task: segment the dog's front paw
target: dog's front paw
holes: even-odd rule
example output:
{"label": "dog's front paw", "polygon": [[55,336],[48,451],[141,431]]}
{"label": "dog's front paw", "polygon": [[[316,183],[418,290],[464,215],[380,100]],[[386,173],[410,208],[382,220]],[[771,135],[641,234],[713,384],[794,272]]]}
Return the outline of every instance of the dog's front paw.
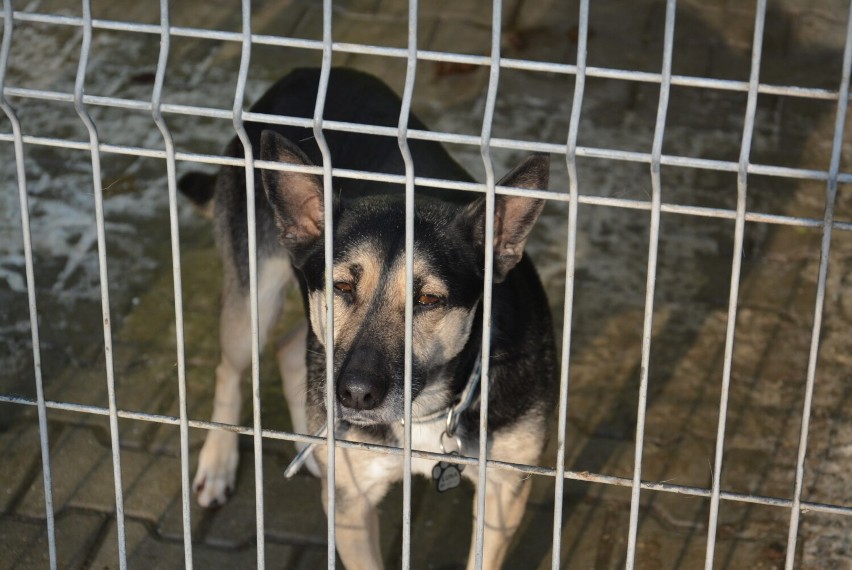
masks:
{"label": "dog's front paw", "polygon": [[223,505],[234,490],[237,466],[239,459],[237,441],[237,434],[219,431],[210,431],[199,455],[199,461],[197,470],[193,483],[193,490],[197,495],[198,503],[203,507],[217,507]]}

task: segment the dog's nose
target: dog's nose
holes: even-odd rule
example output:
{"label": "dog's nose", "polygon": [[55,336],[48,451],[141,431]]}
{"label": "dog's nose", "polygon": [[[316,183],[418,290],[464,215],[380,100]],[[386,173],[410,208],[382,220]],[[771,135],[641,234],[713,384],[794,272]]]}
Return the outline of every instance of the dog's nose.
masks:
{"label": "dog's nose", "polygon": [[382,382],[377,381],[378,379],[371,375],[354,373],[356,374],[348,374],[339,380],[337,390],[337,395],[339,400],[344,407],[356,410],[370,410],[375,408],[381,403],[385,396],[386,391]]}

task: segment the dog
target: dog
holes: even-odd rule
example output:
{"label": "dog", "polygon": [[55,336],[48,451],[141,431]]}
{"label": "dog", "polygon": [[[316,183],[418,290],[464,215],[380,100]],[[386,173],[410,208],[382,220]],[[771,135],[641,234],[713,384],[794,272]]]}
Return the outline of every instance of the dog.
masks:
{"label": "dog", "polygon": [[[546,441],[546,427],[555,399],[555,344],[549,306],[542,285],[523,248],[545,202],[540,199],[499,194],[495,196],[489,374],[481,380],[486,203],[483,194],[416,187],[414,241],[412,404],[412,449],[479,456],[480,382],[489,381],[487,446],[489,459],[536,465]],[[333,232],[334,362],[336,435],[343,439],[402,447],[404,397],[405,199],[402,185],[334,177],[333,224],[326,224],[322,178],[313,174],[257,169],[255,181],[257,260],[260,341],[264,343],[281,307],[283,287],[295,275],[302,293],[308,324],[281,344],[278,358],[295,432],[316,434],[326,425],[325,231]],[[194,174],[181,178],[180,189],[201,208],[213,207],[216,239],[223,258],[224,284],[220,326],[221,360],[217,368],[213,422],[238,424],[241,405],[240,378],[251,362],[245,174],[243,168],[223,166],[215,178]],[[339,447],[336,451],[336,545],[342,561],[349,570],[382,568],[376,506],[403,472],[402,457]],[[330,72],[324,115],[327,120],[395,127],[400,114],[401,100],[375,76],[337,67]],[[522,516],[531,487],[530,479],[516,472],[489,469],[486,474],[483,568],[500,568]],[[333,167],[397,175],[406,172],[396,138],[328,130],[325,134]],[[201,506],[222,505],[233,490],[238,459],[237,434],[211,429],[202,448],[193,485]],[[247,122],[254,158],[302,166],[322,164],[322,156],[311,129]],[[253,112],[308,118],[313,115],[320,76],[319,69],[299,69],[279,80],[252,108]],[[465,181],[473,180],[436,141],[410,140],[416,176]],[[506,175],[498,185],[541,190],[548,188],[549,156],[535,153]],[[414,458],[411,471],[433,477],[439,490],[453,487],[464,477],[476,483],[477,469]],[[327,452],[321,447],[308,464],[322,481],[322,500],[327,512]],[[243,157],[243,146],[235,137],[226,149],[227,156]],[[412,129],[427,129],[413,114],[408,122]],[[472,569],[476,550],[472,544],[468,567]]]}

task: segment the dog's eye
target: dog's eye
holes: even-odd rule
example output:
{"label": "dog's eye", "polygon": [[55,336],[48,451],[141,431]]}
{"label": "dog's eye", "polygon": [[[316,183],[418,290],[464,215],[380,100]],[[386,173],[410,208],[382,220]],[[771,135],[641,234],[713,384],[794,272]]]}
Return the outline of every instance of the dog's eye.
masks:
{"label": "dog's eye", "polygon": [[417,297],[417,303],[422,306],[433,306],[437,305],[442,302],[442,298],[436,295],[423,293]]}
{"label": "dog's eye", "polygon": [[338,292],[346,294],[350,294],[354,292],[354,288],[351,283],[343,281],[339,281],[334,283],[334,289]]}

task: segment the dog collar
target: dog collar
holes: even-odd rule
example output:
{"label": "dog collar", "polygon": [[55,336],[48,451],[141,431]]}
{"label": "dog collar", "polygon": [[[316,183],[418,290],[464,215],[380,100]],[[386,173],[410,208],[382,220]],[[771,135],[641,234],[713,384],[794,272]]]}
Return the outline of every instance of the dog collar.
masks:
{"label": "dog collar", "polygon": [[[474,402],[478,394],[477,392],[481,379],[481,350],[475,361],[474,367],[469,377],[464,389],[453,405],[422,415],[412,417],[412,423],[417,424],[431,423],[440,419],[446,416],[446,432],[448,436],[453,437],[457,429],[460,417]],[[399,421],[404,425],[404,418]]]}

